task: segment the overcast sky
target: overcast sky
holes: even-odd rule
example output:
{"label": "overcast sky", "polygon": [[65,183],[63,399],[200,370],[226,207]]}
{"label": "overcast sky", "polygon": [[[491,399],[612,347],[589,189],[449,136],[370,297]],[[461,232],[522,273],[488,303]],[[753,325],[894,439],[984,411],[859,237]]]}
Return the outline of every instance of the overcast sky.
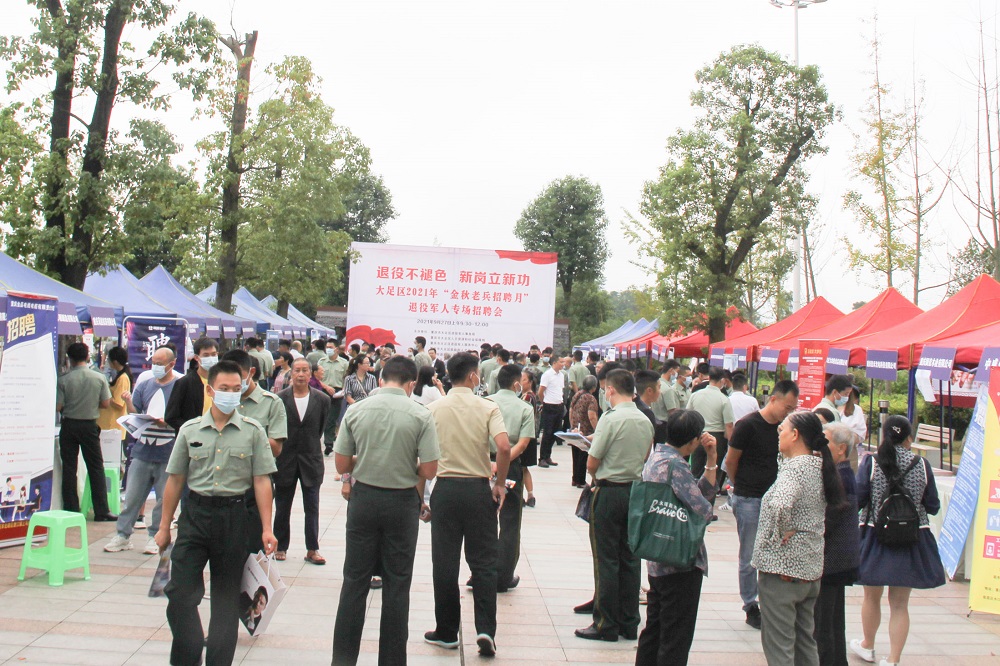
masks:
{"label": "overcast sky", "polygon": [[[734,45],[754,42],[793,58],[793,9],[777,9],[764,0],[666,1],[596,0],[339,0],[277,3],[261,0],[180,2],[181,11],[204,11],[224,29],[231,25],[241,32],[259,30],[256,71],[290,53],[309,57],[324,80],[324,99],[336,109],[336,117],[371,148],[375,170],[383,175],[400,216],[389,225],[390,243],[519,249],[512,227],[525,206],[555,178],[583,174],[602,186],[608,215],[611,256],[606,269],[606,289],[648,285],[650,279],[629,263],[635,252],[620,234],[626,211],[637,212],[642,186],[666,160],[665,141],[678,127],[689,127],[694,116],[689,104],[694,72]],[[973,0],[831,0],[799,12],[800,61],[819,66],[833,102],[843,111],[844,119],[826,138],[831,152],[806,163],[820,204],[815,222],[825,227],[816,259],[819,292],[843,310],[880,292],[879,286],[849,272],[839,238],[859,233],[841,204],[850,176],[849,155],[872,78],[869,51],[874,11],[879,13],[884,79],[892,83],[894,101],[901,107],[911,95],[914,76],[924,82],[927,154],[949,164],[962,163],[973,146],[976,100],[972,70],[976,67],[980,19],[992,44],[996,40],[997,2]],[[957,197],[948,197],[931,220],[936,241],[928,254],[928,285],[946,279],[947,254],[969,236],[958,215],[966,213]],[[190,120],[191,105],[180,100],[163,120],[187,147],[217,126]],[[6,0],[3,32],[28,33],[31,12],[21,0]],[[940,288],[921,297],[923,308],[938,303],[944,292]],[[115,117],[120,125],[131,111],[121,106]]]}

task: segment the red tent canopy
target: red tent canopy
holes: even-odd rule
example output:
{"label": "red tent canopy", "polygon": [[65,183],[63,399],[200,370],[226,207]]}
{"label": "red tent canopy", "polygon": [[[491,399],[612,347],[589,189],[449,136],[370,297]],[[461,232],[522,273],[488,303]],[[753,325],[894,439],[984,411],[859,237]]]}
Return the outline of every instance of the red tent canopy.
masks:
{"label": "red tent canopy", "polygon": [[912,319],[924,311],[905,298],[894,288],[889,288],[864,306],[826,325],[809,331],[803,336],[792,336],[771,344],[761,345],[761,349],[777,349],[782,350],[777,361],[782,364],[787,362],[789,351],[798,348],[801,337],[812,339],[830,341],[830,347],[841,348],[836,342],[841,339],[878,332]]}
{"label": "red tent canopy", "polygon": [[1000,320],[1000,283],[986,275],[981,275],[957,293],[934,308],[905,322],[876,333],[848,338],[838,341],[837,347],[851,349],[850,365],[864,365],[868,350],[896,350],[898,354],[898,368],[905,369],[916,366],[925,343],[933,341],[936,346],[939,339],[968,332]]}
{"label": "red tent canopy", "polygon": [[[710,346],[714,349],[724,348],[727,352],[737,348],[750,348],[770,345],[793,336],[800,337],[845,315],[822,297],[818,297],[781,321],[749,334],[724,340]],[[759,352],[748,352],[748,360],[759,358]]]}
{"label": "red tent canopy", "polygon": [[989,347],[1000,347],[1000,321],[961,334],[939,338],[930,341],[934,347],[955,348],[956,352],[955,363],[967,366],[974,366],[980,363],[984,348]]}
{"label": "red tent canopy", "polygon": [[659,335],[658,331],[655,330],[645,335],[631,340],[614,343],[614,344],[619,356],[633,345],[640,345],[640,349],[646,350],[646,342],[651,340]]}
{"label": "red tent canopy", "polygon": [[[654,344],[674,348],[674,358],[704,357],[710,343],[707,333],[696,331],[690,334],[675,337],[671,339],[653,340]],[[744,336],[759,330],[754,324],[737,319],[733,319],[726,325],[726,338]]]}

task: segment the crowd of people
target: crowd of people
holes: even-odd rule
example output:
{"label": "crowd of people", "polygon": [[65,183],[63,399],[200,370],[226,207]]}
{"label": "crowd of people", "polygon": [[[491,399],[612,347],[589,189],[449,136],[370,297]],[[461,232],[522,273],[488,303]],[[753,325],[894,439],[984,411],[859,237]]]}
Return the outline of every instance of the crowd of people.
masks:
{"label": "crowd of people", "polygon": [[[151,369],[133,380],[124,349],[107,353],[111,378],[87,371],[90,350],[78,343],[66,350],[72,368],[58,379],[58,408],[62,413],[63,507],[79,511],[75,462],[81,449],[94,488],[105,487],[98,433],[126,412],[146,414],[153,425],[128,446],[123,508],[115,517],[102,493],[94,492],[95,519],[117,521],[105,551],[131,550],[133,531],[147,529],[146,554],[172,547],[167,616],[173,635],[171,664],[232,663],[241,613],[240,582],[247,555],[260,551],[284,561],[292,545],[290,520],[297,487],[304,511],[305,562],[324,566],[319,541],[319,492],[330,455],[348,503],[343,581],[334,632],[333,664],[357,663],[370,588],[382,587],[379,664],[405,664],[410,592],[419,521],[431,523],[435,626],[423,635],[426,642],[444,649],[458,649],[461,618],[460,561],[463,545],[469,569],[477,647],[483,657],[497,654],[497,595],[517,587],[522,509],[536,506],[531,468],[554,469],[553,450],[565,430],[576,434],[569,483],[586,493],[594,579],[594,598],[573,609],[593,619],[575,635],[593,641],[637,640],[636,665],[686,664],[695,632],[702,580],[709,570],[704,542],[686,565],[648,561],[644,583],[641,562],[629,545],[629,494],[637,481],[667,485],[687,512],[711,523],[721,510],[733,512],[739,541],[738,591],[747,624],[760,631],[764,655],[770,665],[846,665],[848,650],[873,663],[883,592],[888,587],[890,649],[881,664],[899,664],[909,627],[907,607],[910,591],[944,585],[944,573],[927,517],[940,508],[930,464],[910,451],[912,429],[905,417],[887,417],[875,456],[862,446],[868,426],[851,376],[832,376],[815,411],[799,409],[799,389],[792,380],[777,380],[762,402],[749,393],[747,376],[703,363],[690,368],[670,358],[656,371],[576,351],[569,355],[535,347],[521,353],[485,343],[479,350],[440,355],[419,335],[404,354],[391,345],[342,344],[320,338],[305,355],[297,342],[283,341],[272,354],[258,338],[222,354],[216,340],[196,340],[186,374],[178,374],[176,350],[170,345],[155,350]],[[863,584],[862,636],[847,641],[845,588]],[[199,616],[206,563],[211,567],[211,621],[206,639]],[[907,523],[885,508],[909,499],[915,518]],[[151,490],[157,498],[148,526],[142,511]]]}

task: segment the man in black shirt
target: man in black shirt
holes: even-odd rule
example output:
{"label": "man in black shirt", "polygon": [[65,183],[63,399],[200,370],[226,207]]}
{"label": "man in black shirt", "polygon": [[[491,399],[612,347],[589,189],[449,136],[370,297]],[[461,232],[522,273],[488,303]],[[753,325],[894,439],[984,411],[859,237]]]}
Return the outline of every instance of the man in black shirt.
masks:
{"label": "man in black shirt", "polygon": [[727,474],[732,481],[731,504],[736,521],[739,540],[739,586],[747,623],[758,630],[762,627],[758,600],[757,573],[751,563],[759,521],[761,498],[774,482],[778,471],[778,425],[797,408],[799,391],[795,383],[787,379],[777,382],[765,406],[758,412],[748,415],[735,424],[724,464]]}

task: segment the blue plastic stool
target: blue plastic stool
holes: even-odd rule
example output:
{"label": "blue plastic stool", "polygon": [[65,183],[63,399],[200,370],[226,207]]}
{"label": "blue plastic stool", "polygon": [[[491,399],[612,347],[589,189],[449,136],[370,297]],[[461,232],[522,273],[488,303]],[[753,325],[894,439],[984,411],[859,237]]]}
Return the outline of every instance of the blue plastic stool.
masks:
{"label": "blue plastic stool", "polygon": [[[48,571],[48,581],[50,586],[63,586],[65,570],[83,567],[84,573],[84,580],[90,580],[87,532],[85,516],[81,513],[58,510],[35,512],[30,519],[18,579],[23,582],[27,567]],[[66,548],[66,531],[71,528],[80,528],[81,548]],[[34,531],[40,527],[48,528],[48,543],[44,546],[32,547],[32,539]]]}
{"label": "blue plastic stool", "polygon": [[[107,499],[110,513],[119,514],[121,510],[120,475],[120,471],[118,467],[109,467],[105,466],[104,470],[107,488]],[[89,473],[86,477],[83,493],[81,497],[81,508],[80,513],[85,515],[93,510],[92,494]]]}

